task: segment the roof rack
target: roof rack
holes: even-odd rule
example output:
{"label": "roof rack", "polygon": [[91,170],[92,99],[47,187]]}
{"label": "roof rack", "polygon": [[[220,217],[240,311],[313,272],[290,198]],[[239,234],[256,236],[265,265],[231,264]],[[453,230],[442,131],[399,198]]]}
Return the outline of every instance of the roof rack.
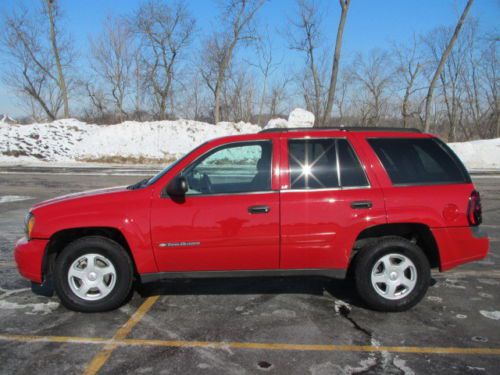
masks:
{"label": "roof rack", "polygon": [[372,127],[350,126],[345,127],[324,127],[312,128],[308,127],[286,128],[272,128],[261,130],[260,133],[281,132],[304,131],[312,131],[333,130],[354,131],[352,132],[365,131],[391,131],[400,132],[421,133],[421,130],[414,128],[390,127]]}

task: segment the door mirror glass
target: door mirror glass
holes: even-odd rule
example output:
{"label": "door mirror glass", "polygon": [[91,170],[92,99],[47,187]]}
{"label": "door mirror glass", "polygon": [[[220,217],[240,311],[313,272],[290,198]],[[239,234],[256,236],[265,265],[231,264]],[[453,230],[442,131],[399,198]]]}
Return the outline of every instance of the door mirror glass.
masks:
{"label": "door mirror glass", "polygon": [[185,177],[181,176],[177,176],[169,183],[166,190],[167,194],[171,196],[176,197],[184,196],[188,189],[187,181],[186,181]]}

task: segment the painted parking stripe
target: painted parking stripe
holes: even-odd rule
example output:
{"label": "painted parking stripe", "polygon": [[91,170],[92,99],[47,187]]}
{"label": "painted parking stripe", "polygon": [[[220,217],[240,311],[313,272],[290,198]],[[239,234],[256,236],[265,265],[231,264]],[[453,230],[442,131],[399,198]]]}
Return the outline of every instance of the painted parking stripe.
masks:
{"label": "painted parking stripe", "polygon": [[180,340],[121,339],[115,338],[110,339],[102,338],[75,337],[65,336],[44,336],[0,334],[0,340],[7,341],[13,341],[29,343],[65,343],[103,345],[112,345],[116,348],[121,346],[162,347],[200,348],[225,350],[232,349],[274,350],[279,351],[311,351],[342,352],[383,352],[421,354],[452,355],[487,355],[500,356],[500,348],[460,347],[430,347],[408,346],[384,346],[360,345],[307,344],[271,343],[239,342],[186,341]]}
{"label": "painted parking stripe", "polygon": [[92,360],[87,366],[83,374],[86,375],[96,375],[110,357],[113,352],[118,346],[118,342],[123,341],[128,335],[134,327],[145,315],[159,298],[159,296],[148,297],[144,302],[135,312],[123,326],[119,328],[109,343],[107,343],[103,349],[96,354]]}

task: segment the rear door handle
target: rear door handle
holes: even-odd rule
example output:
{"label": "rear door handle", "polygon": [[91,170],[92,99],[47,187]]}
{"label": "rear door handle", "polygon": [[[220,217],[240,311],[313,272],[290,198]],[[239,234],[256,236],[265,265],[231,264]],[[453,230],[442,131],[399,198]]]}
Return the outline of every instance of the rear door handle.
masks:
{"label": "rear door handle", "polygon": [[259,205],[257,206],[251,206],[248,208],[248,212],[251,214],[258,214],[267,213],[270,211],[270,207],[268,206],[263,205]]}
{"label": "rear door handle", "polygon": [[355,201],[351,203],[351,208],[356,209],[367,209],[372,207],[372,202],[370,201]]}

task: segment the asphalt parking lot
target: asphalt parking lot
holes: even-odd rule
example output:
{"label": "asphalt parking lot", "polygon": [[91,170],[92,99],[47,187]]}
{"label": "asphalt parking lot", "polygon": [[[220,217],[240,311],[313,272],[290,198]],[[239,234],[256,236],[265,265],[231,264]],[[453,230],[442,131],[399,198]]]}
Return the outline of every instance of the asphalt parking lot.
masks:
{"label": "asphalt parking lot", "polygon": [[15,267],[12,250],[16,239],[22,236],[22,221],[31,204],[57,195],[96,188],[127,184],[142,179],[140,175],[149,172],[139,169],[53,169],[0,167],[0,374],[120,374],[129,372],[143,374],[234,374],[368,374],[377,373],[400,374],[498,374],[500,366],[500,197],[500,176],[486,175],[473,177],[483,199],[484,228],[490,234],[491,246],[489,255],[485,260],[460,267],[447,273],[433,275],[434,283],[424,300],[412,310],[402,313],[375,313],[364,308],[358,300],[350,283],[319,278],[274,278],[223,280],[190,280],[163,282],[140,287],[128,304],[113,312],[98,314],[85,314],[68,311],[60,305],[58,299],[36,296],[31,293],[28,282],[19,276]]}

